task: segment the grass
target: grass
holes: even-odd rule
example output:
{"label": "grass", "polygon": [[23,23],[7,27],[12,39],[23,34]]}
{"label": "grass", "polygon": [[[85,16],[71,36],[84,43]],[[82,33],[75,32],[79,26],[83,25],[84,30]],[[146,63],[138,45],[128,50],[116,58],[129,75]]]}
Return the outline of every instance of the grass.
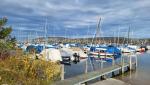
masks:
{"label": "grass", "polygon": [[[9,57],[3,60],[0,60],[0,84],[17,85],[49,85],[56,80],[58,80],[60,77],[60,67],[59,63],[51,62],[52,61],[47,61],[36,59],[29,58],[29,55],[17,54],[15,54],[17,55],[13,57]],[[20,56],[17,56],[18,55]]]}

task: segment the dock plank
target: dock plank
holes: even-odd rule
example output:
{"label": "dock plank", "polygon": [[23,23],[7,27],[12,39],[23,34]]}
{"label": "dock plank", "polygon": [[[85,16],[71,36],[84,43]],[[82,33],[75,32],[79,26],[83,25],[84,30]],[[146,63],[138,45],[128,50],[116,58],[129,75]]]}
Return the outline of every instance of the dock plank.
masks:
{"label": "dock plank", "polygon": [[[60,81],[57,82],[52,85],[76,85],[77,83],[77,85],[91,80],[99,77],[106,74],[110,73],[114,71],[116,71],[120,69],[121,69],[121,65],[116,65],[106,68],[95,71],[89,72],[85,74],[83,74],[70,78]],[[130,65],[126,63],[125,65],[124,63],[124,67],[128,66]]]}
{"label": "dock plank", "polygon": [[108,79],[94,83],[95,84],[90,84],[93,85],[130,85],[130,84],[123,82],[123,81],[111,78]]}

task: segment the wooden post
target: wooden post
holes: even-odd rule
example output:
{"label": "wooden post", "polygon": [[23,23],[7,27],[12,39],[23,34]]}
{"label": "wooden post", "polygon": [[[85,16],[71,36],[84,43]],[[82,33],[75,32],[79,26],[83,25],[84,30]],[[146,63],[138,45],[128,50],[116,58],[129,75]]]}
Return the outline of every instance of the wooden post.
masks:
{"label": "wooden post", "polygon": [[86,60],[85,72],[86,74],[88,71],[88,57]]}
{"label": "wooden post", "polygon": [[124,73],[124,57],[122,55],[122,73]]}
{"label": "wooden post", "polygon": [[122,55],[122,73],[124,73],[124,57]]}
{"label": "wooden post", "polygon": [[135,56],[130,56],[130,61],[129,59],[130,63],[130,69],[129,78],[131,79],[132,78],[131,73],[132,75],[132,58]]}
{"label": "wooden post", "polygon": [[64,80],[64,64],[61,64],[61,80]]}
{"label": "wooden post", "polygon": [[121,55],[121,69],[119,69],[119,75],[122,74],[122,56],[124,55]]}
{"label": "wooden post", "polygon": [[103,69],[103,60],[101,60],[101,69]]}
{"label": "wooden post", "polygon": [[131,68],[130,70],[129,73],[130,71],[129,75],[130,75],[129,77],[131,80],[132,76],[131,77],[132,73]]}
{"label": "wooden post", "polygon": [[136,60],[135,58],[136,62],[135,61],[136,66],[135,67],[137,68],[138,61],[137,56],[135,56]]}
{"label": "wooden post", "polygon": [[129,59],[130,65],[130,70],[132,70],[132,56],[130,56],[130,61]]}
{"label": "wooden post", "polygon": [[131,70],[130,69],[130,66],[127,66],[127,71]]}
{"label": "wooden post", "polygon": [[112,77],[115,77],[115,72],[112,72]]}
{"label": "wooden post", "polygon": [[101,80],[105,80],[106,79],[106,75],[102,75],[104,76],[101,76]]}
{"label": "wooden post", "polygon": [[119,74],[118,75],[122,74],[122,69],[119,69]]}
{"label": "wooden post", "polygon": [[115,64],[115,60],[113,55],[112,57],[112,66],[116,65]]}

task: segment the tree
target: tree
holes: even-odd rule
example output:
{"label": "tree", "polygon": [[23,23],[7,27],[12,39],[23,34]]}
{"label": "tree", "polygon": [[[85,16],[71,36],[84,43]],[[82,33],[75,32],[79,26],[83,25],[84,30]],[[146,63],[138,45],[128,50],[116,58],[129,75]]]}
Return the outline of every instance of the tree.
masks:
{"label": "tree", "polygon": [[6,18],[8,17],[2,17],[4,18],[0,19],[0,27],[4,26],[5,25],[6,25],[8,19]]}
{"label": "tree", "polygon": [[7,22],[7,17],[2,17],[4,18],[0,19],[0,59],[4,59],[10,55],[11,55],[10,52],[10,50],[14,49],[16,42],[16,38],[14,37],[15,38],[11,38],[10,33],[12,32],[12,28],[10,26],[6,26]]}
{"label": "tree", "polygon": [[4,18],[0,19],[0,39],[4,39],[9,36],[12,31],[12,28],[7,26],[5,26],[7,22],[8,18],[7,20],[7,17],[2,17]]}

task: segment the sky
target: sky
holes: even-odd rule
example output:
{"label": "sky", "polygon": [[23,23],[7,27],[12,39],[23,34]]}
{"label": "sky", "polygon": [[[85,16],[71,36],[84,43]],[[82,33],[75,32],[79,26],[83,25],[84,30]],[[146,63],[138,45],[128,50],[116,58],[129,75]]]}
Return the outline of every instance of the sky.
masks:
{"label": "sky", "polygon": [[99,18],[101,18],[100,27],[100,35],[98,36],[105,37],[115,37],[113,36],[127,37],[127,33],[130,26],[131,31],[130,32],[130,37],[135,38],[150,38],[150,0],[0,0],[0,17],[7,16],[8,18],[8,25],[13,27],[11,28],[13,28],[12,36],[16,36],[16,38],[20,40],[29,39],[45,36],[52,36],[50,37],[58,36],[62,36],[70,38],[83,37],[93,37],[96,32],[96,30]]}

